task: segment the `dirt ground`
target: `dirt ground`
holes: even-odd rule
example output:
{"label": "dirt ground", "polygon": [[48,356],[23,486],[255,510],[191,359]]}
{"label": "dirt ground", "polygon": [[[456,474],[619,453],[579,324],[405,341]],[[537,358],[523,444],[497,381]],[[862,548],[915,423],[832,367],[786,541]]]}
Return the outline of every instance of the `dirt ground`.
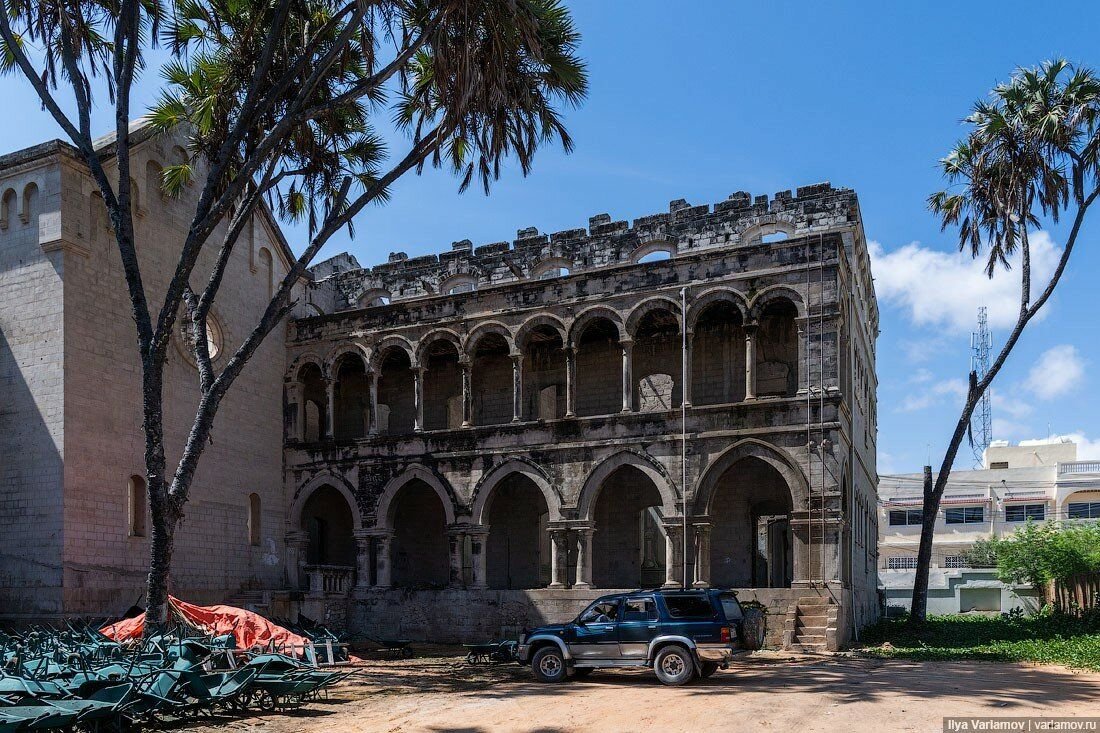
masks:
{"label": "dirt ground", "polygon": [[551,686],[534,682],[529,669],[511,665],[469,667],[456,657],[390,661],[368,661],[358,666],[356,675],[333,690],[329,700],[314,702],[294,713],[256,717],[224,724],[222,728],[254,730],[258,733],[304,733],[428,731],[467,733],[506,731],[545,733],[584,731],[708,731],[722,729],[765,731],[942,731],[944,715],[1005,716],[1100,716],[1100,674],[1076,673],[1060,667],[981,663],[928,663],[876,660],[844,656],[806,657],[766,654],[740,661],[729,670],[679,688],[661,687],[650,671],[632,670],[597,671],[588,678]]}

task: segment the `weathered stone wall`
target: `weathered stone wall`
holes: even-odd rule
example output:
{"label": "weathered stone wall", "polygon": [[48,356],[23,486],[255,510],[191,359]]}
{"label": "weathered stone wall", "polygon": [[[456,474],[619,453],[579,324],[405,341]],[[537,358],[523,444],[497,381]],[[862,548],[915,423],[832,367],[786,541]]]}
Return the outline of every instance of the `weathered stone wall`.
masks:
{"label": "weathered stone wall", "polygon": [[[6,614],[31,617],[56,614],[62,610],[62,522],[65,424],[63,279],[65,262],[63,252],[41,247],[40,214],[59,210],[61,195],[61,175],[58,162],[37,156],[6,157],[0,168],[0,388],[0,608]],[[56,220],[46,221],[48,242]]]}

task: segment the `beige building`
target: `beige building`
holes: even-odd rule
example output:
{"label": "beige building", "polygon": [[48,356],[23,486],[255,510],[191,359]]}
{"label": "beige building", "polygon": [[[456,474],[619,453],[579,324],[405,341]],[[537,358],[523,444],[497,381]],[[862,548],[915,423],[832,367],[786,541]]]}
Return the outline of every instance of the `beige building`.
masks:
{"label": "beige building", "polygon": [[[1026,441],[1017,445],[997,440],[985,451],[982,469],[952,471],[937,517],[929,586],[929,612],[950,613],[973,610],[1007,610],[1017,606],[1031,608],[1034,595],[1029,588],[1010,588],[999,582],[991,569],[972,567],[965,553],[976,541],[1010,534],[1029,522],[1100,519],[1100,461],[1077,461],[1077,446],[1068,440],[1057,439],[1053,441]],[[922,474],[882,475],[879,480],[879,524],[880,578],[890,607],[909,607],[923,514]]]}
{"label": "beige building", "polygon": [[[142,598],[148,557],[139,367],[135,331],[118,252],[98,189],[71,146],[56,141],[0,157],[0,607],[7,616],[26,617],[119,613]],[[202,460],[176,546],[173,592],[200,601],[222,600],[239,589],[279,587],[283,582],[285,496],[282,489],[281,383],[285,360],[284,330],[274,332],[235,385],[215,422],[213,441]],[[134,150],[137,248],[151,302],[161,300],[198,191],[186,191],[180,199],[162,197],[157,184],[161,166],[179,161],[186,153],[172,140],[147,139]],[[274,281],[286,273],[290,252],[273,220],[258,215],[235,252],[214,315],[214,342],[223,360],[258,320]],[[181,451],[198,398],[197,373],[183,348],[173,348],[166,369],[165,422],[169,461]],[[195,273],[203,279],[214,253],[209,251]]]}
{"label": "beige building", "polygon": [[[192,601],[233,601],[282,615],[303,610],[333,624],[383,635],[463,642],[568,614],[609,589],[679,585],[732,587],[769,607],[772,643],[833,649],[876,615],[875,482],[877,309],[857,199],[852,191],[819,184],[766,197],[738,193],[713,206],[673,201],[668,211],[623,222],[598,214],[583,228],[547,234],[524,228],[513,241],[475,247],[463,240],[443,254],[409,258],[400,253],[369,269],[344,254],[318,264],[300,287],[297,319],[272,334],[236,384],[218,416],[178,535],[171,590]],[[116,246],[95,187],[70,146],[56,142],[0,157],[0,609],[21,618],[116,614],[141,599],[148,552],[136,347]],[[257,215],[236,251],[214,314],[214,344],[223,359],[250,329],[293,255],[267,213]],[[144,139],[135,151],[138,249],[153,302],[165,285],[194,202],[158,195],[159,168],[186,155],[171,139]],[[167,367],[166,422],[170,458],[184,442],[197,400],[197,374],[180,343]]]}

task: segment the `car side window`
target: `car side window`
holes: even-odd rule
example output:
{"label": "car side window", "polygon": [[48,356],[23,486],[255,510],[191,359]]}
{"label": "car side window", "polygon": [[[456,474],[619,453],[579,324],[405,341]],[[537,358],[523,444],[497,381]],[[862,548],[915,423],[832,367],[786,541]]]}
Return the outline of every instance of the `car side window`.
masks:
{"label": "car side window", "polygon": [[654,602],[651,598],[631,598],[624,601],[623,616],[623,622],[658,620],[658,614],[656,606]]}
{"label": "car side window", "polygon": [[664,596],[665,603],[671,617],[676,619],[693,620],[709,620],[716,616],[715,610],[706,596],[699,594],[670,595]]}
{"label": "car side window", "polygon": [[611,623],[617,620],[619,606],[618,601],[608,601],[595,604],[585,611],[580,618],[581,623]]}

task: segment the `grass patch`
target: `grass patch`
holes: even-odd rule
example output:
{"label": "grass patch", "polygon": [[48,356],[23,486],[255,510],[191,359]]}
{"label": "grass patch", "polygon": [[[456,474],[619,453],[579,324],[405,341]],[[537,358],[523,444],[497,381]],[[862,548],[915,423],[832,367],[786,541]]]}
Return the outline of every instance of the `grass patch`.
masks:
{"label": "grass patch", "polygon": [[864,631],[862,654],[881,658],[899,658],[923,661],[950,661],[973,660],[1062,664],[1070,667],[1100,671],[1100,615],[1082,619],[1067,616],[1043,614],[1030,617],[963,615],[931,616],[919,630],[907,627],[904,619],[885,619]]}

